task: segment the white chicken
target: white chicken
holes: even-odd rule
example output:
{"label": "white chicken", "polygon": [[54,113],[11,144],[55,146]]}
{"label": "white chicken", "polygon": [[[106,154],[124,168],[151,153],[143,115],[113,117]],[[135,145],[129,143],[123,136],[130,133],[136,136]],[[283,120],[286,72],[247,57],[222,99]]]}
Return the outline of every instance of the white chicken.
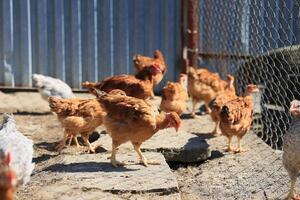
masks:
{"label": "white chicken", "polygon": [[298,100],[293,100],[291,103],[290,108],[290,112],[293,118],[289,128],[285,135],[283,137],[283,164],[288,173],[289,176],[291,181],[290,182],[290,189],[288,195],[286,199],[289,200],[300,200],[300,196],[296,194],[296,184],[297,178],[299,174],[300,168],[300,145],[299,147],[300,139],[300,101]]}
{"label": "white chicken", "polygon": [[33,73],[32,78],[35,83],[35,85],[40,93],[43,99],[48,100],[48,97],[53,96],[59,97],[62,98],[74,98],[75,96],[72,91],[71,89],[66,83],[59,79],[39,74],[34,74]]}
{"label": "white chicken", "polygon": [[12,170],[16,173],[17,182],[17,186],[26,184],[30,180],[30,176],[34,168],[34,163],[32,163],[33,151],[33,142],[17,130],[16,123],[13,117],[5,113],[3,116],[3,122],[0,128],[0,151],[3,151],[5,154],[10,153],[12,157],[12,161],[11,166]]}

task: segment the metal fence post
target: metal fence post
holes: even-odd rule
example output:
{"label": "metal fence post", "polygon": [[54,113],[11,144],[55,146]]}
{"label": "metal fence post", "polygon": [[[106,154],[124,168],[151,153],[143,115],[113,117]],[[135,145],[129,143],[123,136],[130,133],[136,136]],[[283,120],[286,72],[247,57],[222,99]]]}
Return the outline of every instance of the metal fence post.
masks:
{"label": "metal fence post", "polygon": [[188,62],[190,66],[195,66],[195,68],[198,64],[198,60],[199,42],[199,25],[198,21],[199,9],[199,1],[197,0],[188,0],[187,5],[187,28],[186,32],[187,36],[187,52]]}

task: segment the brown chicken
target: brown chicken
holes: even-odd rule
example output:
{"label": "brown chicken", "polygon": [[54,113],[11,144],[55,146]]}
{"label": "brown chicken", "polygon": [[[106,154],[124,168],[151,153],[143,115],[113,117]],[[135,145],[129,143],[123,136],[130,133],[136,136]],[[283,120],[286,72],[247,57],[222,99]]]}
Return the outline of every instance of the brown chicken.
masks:
{"label": "brown chicken", "polygon": [[178,130],[181,121],[179,117],[175,112],[170,113],[166,113],[157,114],[155,110],[151,104],[147,101],[140,99],[132,97],[117,95],[108,94],[104,92],[97,90],[98,94],[98,100],[103,106],[107,114],[104,118],[103,122],[108,132],[112,138],[112,147],[111,162],[113,166],[124,165],[123,163],[116,161],[116,155],[117,147],[126,142],[130,141],[138,155],[141,163],[147,166],[150,164],[159,164],[156,162],[147,161],[140,149],[141,144],[145,141],[153,136],[157,132],[162,129],[173,127]]}
{"label": "brown chicken", "polygon": [[119,89],[125,92],[127,96],[130,96],[142,99],[146,99],[152,96],[153,76],[160,72],[160,69],[155,65],[151,65],[151,66],[143,68],[143,70],[138,73],[134,76],[130,75],[118,75],[106,78],[106,79],[97,83],[87,82],[82,83],[82,87],[83,86],[89,89],[89,90],[92,94],[96,95],[96,93],[94,89],[97,89],[102,91],[109,92],[114,89]]}
{"label": "brown chicken", "polygon": [[212,135],[219,135],[221,134],[219,130],[220,117],[220,113],[221,109],[227,102],[236,98],[237,97],[233,83],[234,83],[234,77],[230,75],[227,75],[227,84],[228,84],[225,89],[226,90],[220,91],[220,92],[216,94],[216,98],[215,99],[211,101],[209,105],[211,109],[211,113],[210,114],[212,119],[216,124],[215,123],[215,128],[212,133],[214,134]]}
{"label": "brown chicken", "polygon": [[14,194],[17,183],[17,179],[15,171],[11,168],[11,164],[12,162],[10,153],[9,152],[6,156],[1,150],[0,155],[0,199],[3,200],[13,200],[14,198]]}
{"label": "brown chicken", "polygon": [[[154,53],[154,58],[147,57],[140,55],[136,55],[133,57],[133,61],[134,65],[137,70],[138,73],[146,67],[148,67],[154,64],[155,64],[159,67],[160,71],[160,72],[153,76],[153,88],[160,83],[167,71],[167,67],[164,60],[163,54],[158,50],[157,49]],[[153,90],[152,92],[152,96],[154,96]]]}
{"label": "brown chicken", "polygon": [[292,116],[292,120],[289,129],[283,137],[283,164],[288,173],[289,176],[291,181],[290,189],[288,195],[286,199],[289,200],[300,200],[300,196],[298,194],[297,196],[296,188],[296,184],[297,178],[299,174],[300,168],[300,133],[299,135],[300,129],[300,101],[298,100],[293,100],[291,103],[290,108],[290,112]]}
{"label": "brown chicken", "polygon": [[[245,93],[243,97],[237,97],[237,98],[227,102],[222,108],[220,114],[220,127],[222,134],[228,138],[228,145],[226,150],[229,151],[241,152],[243,151],[242,147],[241,142],[242,137],[249,131],[252,121],[253,107],[253,102],[251,94],[259,91],[256,85],[249,84],[246,88]],[[238,140],[238,148],[234,150],[231,146],[231,140],[233,136],[236,136]]]}
{"label": "brown chicken", "polygon": [[60,151],[64,148],[66,140],[70,137],[69,146],[73,137],[78,148],[80,146],[77,140],[77,134],[80,133],[82,137],[84,142],[88,147],[90,152],[95,152],[94,148],[90,143],[88,139],[90,134],[99,126],[103,123],[103,117],[106,113],[103,110],[100,103],[95,99],[90,99],[84,100],[76,98],[70,99],[62,99],[55,97],[49,97],[48,99],[51,110],[56,113],[59,121],[64,129],[64,137],[62,141],[58,144],[56,148]]}
{"label": "brown chicken", "polygon": [[204,101],[207,114],[211,112],[209,107],[208,104],[215,98],[217,93],[224,90],[227,86],[227,82],[221,79],[219,75],[217,73],[213,73],[209,71],[206,69],[196,69],[193,67],[188,67],[188,92],[192,99],[193,108],[192,109],[192,116],[196,117],[195,116],[195,107],[198,102],[203,101]]}
{"label": "brown chicken", "polygon": [[160,109],[166,112],[175,112],[180,116],[186,109],[186,101],[188,98],[188,97],[187,93],[182,84],[183,83],[169,82],[168,82],[166,86],[162,89],[162,98],[160,106]]}

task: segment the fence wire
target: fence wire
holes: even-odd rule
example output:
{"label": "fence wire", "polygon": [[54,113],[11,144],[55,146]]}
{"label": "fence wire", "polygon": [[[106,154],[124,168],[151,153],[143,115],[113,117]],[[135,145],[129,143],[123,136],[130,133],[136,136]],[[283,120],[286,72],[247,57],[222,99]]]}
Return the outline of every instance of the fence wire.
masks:
{"label": "fence wire", "polygon": [[292,99],[299,99],[299,79],[300,49],[298,45],[300,42],[299,23],[298,19],[299,15],[299,5],[296,1],[290,0],[285,1],[267,0],[212,1],[201,0],[199,2],[200,40],[200,66],[207,66],[210,70],[219,72],[224,77],[227,73],[231,73],[235,75],[236,79],[235,83],[238,94],[242,94],[246,85],[250,83],[257,84],[260,88],[261,92],[257,99],[260,101],[259,106],[255,110],[255,115],[253,125],[254,132],[275,149],[282,149],[282,137],[288,128],[290,120],[290,116],[288,111],[290,103]]}

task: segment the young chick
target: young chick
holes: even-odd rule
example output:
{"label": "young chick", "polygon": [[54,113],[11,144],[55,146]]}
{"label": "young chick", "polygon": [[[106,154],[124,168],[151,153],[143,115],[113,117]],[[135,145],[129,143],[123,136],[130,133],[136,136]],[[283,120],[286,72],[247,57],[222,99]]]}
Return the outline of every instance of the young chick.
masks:
{"label": "young chick", "polygon": [[120,95],[116,95],[108,94],[104,92],[98,91],[98,100],[103,106],[107,114],[104,118],[103,122],[105,127],[112,138],[112,147],[111,162],[113,166],[123,165],[123,163],[118,162],[116,159],[116,155],[117,147],[126,142],[130,141],[138,155],[141,163],[143,163],[146,167],[149,164],[159,164],[156,162],[152,162],[147,160],[142,153],[140,149],[141,144],[145,141],[153,136],[158,131],[165,128],[174,127],[177,131],[180,125],[180,119],[177,113],[174,112],[165,114],[166,113],[157,114],[155,110],[152,105],[148,102],[144,100],[132,97]]}
{"label": "young chick", "polygon": [[0,129],[0,150],[7,154],[9,151],[14,158],[11,164],[11,168],[15,171],[17,179],[17,186],[25,184],[30,180],[30,176],[34,168],[34,164],[32,163],[33,151],[33,142],[18,131],[16,127],[16,123],[13,117],[7,114],[3,114],[3,123]]}
{"label": "young chick", "polygon": [[168,82],[166,86],[162,89],[162,98],[160,106],[160,109],[166,112],[175,112],[180,116],[186,109],[186,101],[188,98],[187,92],[186,91],[183,87],[181,83],[169,82]]}
{"label": "young chick", "polygon": [[15,171],[11,168],[12,161],[12,157],[10,152],[9,151],[6,155],[1,149],[0,152],[0,199],[3,200],[13,200],[14,198],[14,196],[15,188],[17,184],[17,180]]}
{"label": "young chick", "polygon": [[296,200],[300,200],[300,197],[296,195],[296,183],[297,179],[300,169],[300,114],[300,101],[294,99],[291,103],[290,108],[290,112],[293,118],[291,123],[289,129],[283,137],[283,164],[289,175],[291,182],[290,189],[287,198],[287,200],[291,200],[292,199]]}
{"label": "young chick", "polygon": [[72,91],[70,87],[64,82],[62,80],[40,74],[34,74],[33,73],[32,78],[35,83],[35,85],[40,93],[43,99],[48,100],[48,97],[53,96],[59,97],[62,98],[74,98],[75,96]]}
{"label": "young chick", "polygon": [[242,147],[241,142],[242,137],[249,131],[252,121],[253,107],[253,102],[251,94],[259,91],[256,85],[250,85],[247,85],[245,93],[243,97],[238,97],[232,100],[227,102],[222,108],[220,112],[220,127],[222,134],[228,138],[228,144],[227,151],[232,151],[231,144],[231,140],[233,136],[237,136],[238,142],[238,148],[234,152],[241,152],[243,151]]}

